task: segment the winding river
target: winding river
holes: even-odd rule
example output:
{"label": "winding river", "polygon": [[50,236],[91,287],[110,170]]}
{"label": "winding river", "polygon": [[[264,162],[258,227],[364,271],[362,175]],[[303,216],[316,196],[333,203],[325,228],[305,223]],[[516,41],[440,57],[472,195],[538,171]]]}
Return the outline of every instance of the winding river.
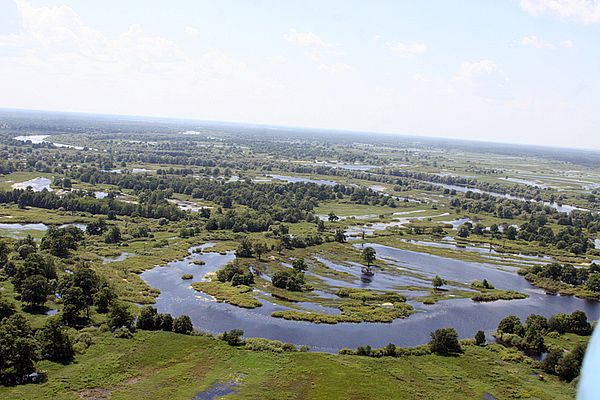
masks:
{"label": "winding river", "polygon": [[[159,312],[168,312],[175,316],[186,314],[190,316],[196,328],[214,333],[237,328],[243,329],[246,337],[263,337],[308,346],[317,351],[335,352],[344,347],[354,348],[368,344],[377,348],[392,343],[402,346],[416,346],[429,341],[429,333],[439,328],[454,327],[461,337],[473,337],[477,330],[483,330],[489,335],[504,316],[515,314],[524,319],[531,314],[551,315],[562,312],[570,313],[576,310],[583,310],[592,319],[597,319],[600,311],[600,303],[571,297],[546,295],[516,274],[512,268],[499,268],[493,265],[462,261],[370,243],[376,250],[379,258],[385,259],[393,268],[414,270],[425,275],[439,274],[448,279],[466,283],[476,279],[486,278],[498,288],[519,290],[529,295],[528,299],[485,303],[476,303],[469,299],[457,299],[441,301],[434,305],[411,302],[418,312],[406,319],[397,320],[391,323],[343,323],[332,325],[285,320],[270,317],[271,312],[287,308],[261,299],[262,307],[254,309],[244,309],[215,301],[211,297],[192,289],[189,281],[180,279],[185,272],[195,275],[193,281],[199,281],[234,259],[234,253],[195,253],[192,247],[188,257],[145,271],[141,276],[145,282],[161,291],[156,300],[156,306]],[[382,278],[405,280],[407,276],[387,274]],[[204,261],[204,266],[193,263],[200,260]],[[374,288],[382,284],[378,281],[374,281]],[[365,288],[364,282],[355,284]],[[202,246],[205,250],[211,243]],[[328,283],[335,285],[335,281]]]}

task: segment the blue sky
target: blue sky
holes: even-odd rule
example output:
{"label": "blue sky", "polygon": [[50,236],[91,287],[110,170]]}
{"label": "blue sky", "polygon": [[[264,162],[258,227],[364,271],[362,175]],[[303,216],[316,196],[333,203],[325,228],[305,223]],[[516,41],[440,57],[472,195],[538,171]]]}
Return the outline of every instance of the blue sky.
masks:
{"label": "blue sky", "polygon": [[0,107],[161,116],[396,133],[600,149],[600,2],[596,0],[347,1],[130,1],[0,0]]}

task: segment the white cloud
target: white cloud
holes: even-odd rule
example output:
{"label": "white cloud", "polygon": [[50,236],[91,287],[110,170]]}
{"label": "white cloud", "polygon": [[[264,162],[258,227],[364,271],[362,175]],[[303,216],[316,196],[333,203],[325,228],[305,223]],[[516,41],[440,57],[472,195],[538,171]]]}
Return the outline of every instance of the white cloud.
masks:
{"label": "white cloud", "polygon": [[596,0],[520,0],[521,8],[532,15],[537,15],[548,12],[557,15],[559,18],[573,20],[589,24],[600,22],[600,1]]}
{"label": "white cloud", "polygon": [[280,96],[282,84],[260,76],[240,60],[217,49],[200,52],[190,52],[169,39],[147,33],[140,25],[134,24],[120,34],[110,36],[86,24],[72,8],[65,6],[35,7],[25,0],[16,0],[21,26],[20,33],[0,37],[0,45],[11,45],[11,52],[0,52],[0,76],[11,76],[10,80],[0,80],[0,93],[11,94],[2,98],[0,106],[114,113],[148,114],[194,116],[201,110],[205,118],[226,120],[232,99],[237,99],[237,118],[252,120],[252,112],[260,112],[268,96]]}
{"label": "white cloud", "polygon": [[200,34],[199,30],[195,28],[190,26],[186,26],[184,30],[187,35],[194,37],[198,37]]}
{"label": "white cloud", "polygon": [[281,65],[286,63],[287,62],[287,58],[283,56],[279,55],[275,55],[273,56],[267,57],[267,61],[272,65]]}
{"label": "white cloud", "polygon": [[401,55],[410,57],[420,55],[426,52],[427,48],[425,44],[421,43],[415,43],[409,44],[398,42],[394,43],[392,42],[388,42],[387,45],[389,49],[393,52]]}
{"label": "white cloud", "polygon": [[536,36],[532,35],[533,36],[526,36],[514,42],[515,45],[520,46],[529,47],[539,49],[555,49],[559,47],[566,48],[572,48],[573,44],[571,40],[565,40],[557,44],[547,42],[540,38]]}
{"label": "white cloud", "polygon": [[291,27],[287,34],[284,35],[285,39],[300,46],[305,47],[309,47],[313,46],[315,47],[328,48],[332,45],[324,41],[317,35],[311,32],[300,32]]}
{"label": "white cloud", "polygon": [[329,64],[323,64],[319,65],[319,70],[333,75],[348,72],[353,70],[353,67],[347,64],[343,63],[333,63]]}
{"label": "white cloud", "polygon": [[531,47],[539,49],[543,49],[552,47],[553,46],[541,39],[536,36],[527,36],[522,38],[516,43],[522,46]]}
{"label": "white cloud", "polygon": [[471,62],[463,62],[453,80],[458,86],[458,90],[467,90],[476,95],[487,99],[498,100],[504,100],[512,98],[509,81],[494,61],[487,59]]}
{"label": "white cloud", "polygon": [[462,62],[459,73],[459,77],[462,77],[466,79],[470,79],[479,75],[485,74],[489,74],[493,73],[497,71],[497,66],[495,62],[488,59],[484,59],[479,61],[473,62]]}
{"label": "white cloud", "polygon": [[353,68],[349,65],[338,61],[339,57],[344,56],[344,51],[320,38],[319,36],[311,32],[300,32],[293,28],[291,28],[284,36],[286,40],[299,46],[305,48],[304,55],[308,58],[319,63],[318,69],[323,72],[334,74],[350,71]]}

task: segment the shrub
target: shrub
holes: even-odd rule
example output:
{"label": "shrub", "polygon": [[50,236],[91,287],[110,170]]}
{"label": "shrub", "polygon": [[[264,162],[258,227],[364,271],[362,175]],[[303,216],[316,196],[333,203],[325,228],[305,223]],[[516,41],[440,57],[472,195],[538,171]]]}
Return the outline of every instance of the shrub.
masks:
{"label": "shrub", "polygon": [[445,328],[443,329],[439,329],[431,333],[431,340],[429,344],[431,351],[443,355],[448,355],[452,353],[459,353],[463,351],[458,340],[458,335],[455,329],[451,328]]}
{"label": "shrub", "polygon": [[117,338],[125,339],[129,339],[133,337],[133,335],[130,330],[124,327],[123,327],[116,329],[113,333],[114,337]]}
{"label": "shrub", "polygon": [[305,284],[304,275],[303,273],[298,273],[293,270],[286,270],[284,271],[279,271],[275,272],[272,276],[272,282],[273,286],[284,289],[292,291],[302,291],[302,286]]}
{"label": "shrub", "polygon": [[144,330],[154,330],[158,329],[157,324],[158,320],[158,316],[156,308],[149,306],[143,306],[140,311],[140,314],[136,322],[136,328]]}
{"label": "shrub", "polygon": [[295,352],[299,350],[292,344],[279,341],[262,338],[250,338],[245,341],[245,348],[249,350],[258,351],[269,351],[277,353],[290,352]]}
{"label": "shrub", "polygon": [[234,329],[232,330],[223,332],[220,336],[219,334],[219,339],[220,339],[226,342],[231,346],[239,346],[245,343],[242,339],[243,334],[244,334],[243,330],[238,329]]}
{"label": "shrub", "polygon": [[485,344],[486,343],[486,339],[485,334],[483,331],[480,330],[476,333],[475,338],[475,344],[479,346],[481,346]]}
{"label": "shrub", "polygon": [[518,316],[513,315],[504,318],[500,322],[497,329],[498,332],[501,333],[515,334],[520,336],[524,335],[525,331]]}
{"label": "shrub", "polygon": [[191,320],[189,316],[185,315],[183,315],[178,317],[173,320],[173,332],[183,334],[190,335],[193,331],[193,325]]}

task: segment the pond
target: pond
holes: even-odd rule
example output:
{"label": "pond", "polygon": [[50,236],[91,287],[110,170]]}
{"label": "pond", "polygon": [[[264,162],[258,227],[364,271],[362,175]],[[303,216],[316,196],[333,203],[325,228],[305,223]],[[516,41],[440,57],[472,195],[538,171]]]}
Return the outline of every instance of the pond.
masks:
{"label": "pond", "polygon": [[442,223],[452,225],[452,229],[456,230],[462,225],[468,222],[472,222],[472,220],[471,219],[467,217],[462,217],[464,218],[459,218],[454,220],[448,221],[442,221]]}
{"label": "pond", "polygon": [[290,183],[296,183],[300,182],[309,183],[316,183],[314,184],[333,186],[338,184],[337,182],[326,180],[311,179],[307,178],[291,176],[279,175],[275,175],[271,174],[267,176],[269,176],[272,178]]}
{"label": "pond", "polygon": [[[524,320],[529,314],[539,314],[547,317],[557,313],[582,310],[592,319],[597,319],[600,308],[598,302],[569,297],[547,295],[536,289],[516,273],[490,265],[457,260],[371,244],[376,249],[378,257],[383,257],[393,266],[410,269],[432,276],[438,274],[447,279],[463,282],[486,278],[499,288],[519,290],[529,295],[528,299],[482,303],[476,303],[469,299],[456,299],[439,302],[433,305],[411,304],[419,311],[408,318],[388,323],[343,323],[331,325],[271,318],[270,313],[288,308],[261,299],[262,306],[255,309],[244,309],[215,301],[211,297],[191,289],[190,283],[181,279],[181,274],[188,273],[194,274],[194,281],[208,273],[215,271],[235,258],[232,252],[223,255],[216,253],[192,253],[187,257],[146,271],[140,275],[145,282],[161,291],[155,305],[160,312],[168,312],[175,316],[185,314],[190,316],[196,328],[214,333],[238,328],[244,330],[246,337],[261,337],[310,346],[314,350],[335,352],[344,347],[354,348],[368,344],[375,347],[381,347],[393,342],[400,346],[416,346],[430,341],[429,333],[439,328],[454,327],[461,337],[472,337],[480,329],[489,334],[494,330],[501,319],[508,315],[518,315]],[[360,281],[351,283],[344,283],[352,287],[362,287]],[[195,260],[202,260],[206,264],[201,266],[191,263]]]}
{"label": "pond", "polygon": [[167,201],[173,204],[174,204],[180,209],[184,211],[196,212],[200,212],[203,208],[211,208],[209,207],[205,207],[201,206],[196,203],[190,201],[175,199],[167,199]]}
{"label": "pond", "polygon": [[47,230],[48,226],[42,223],[30,223],[26,224],[16,223],[0,223],[0,232],[5,235],[15,238],[25,238],[30,231],[38,231],[43,232]]}
{"label": "pond", "polygon": [[127,259],[128,258],[133,257],[136,255],[133,253],[123,252],[117,256],[113,257],[100,257],[103,263],[111,263],[123,261]]}
{"label": "pond", "polygon": [[22,182],[14,183],[12,186],[13,189],[25,189],[30,186],[34,192],[41,191],[45,189],[52,192],[52,188],[50,186],[51,182],[50,179],[42,177],[37,177],[30,180]]}
{"label": "pond", "polygon": [[25,142],[30,140],[32,144],[51,143],[55,146],[61,148],[71,148],[79,150],[83,150],[84,148],[80,146],[76,146],[65,144],[47,141],[48,140],[44,140],[52,135],[27,135],[23,136],[18,136],[13,138],[13,139]]}

